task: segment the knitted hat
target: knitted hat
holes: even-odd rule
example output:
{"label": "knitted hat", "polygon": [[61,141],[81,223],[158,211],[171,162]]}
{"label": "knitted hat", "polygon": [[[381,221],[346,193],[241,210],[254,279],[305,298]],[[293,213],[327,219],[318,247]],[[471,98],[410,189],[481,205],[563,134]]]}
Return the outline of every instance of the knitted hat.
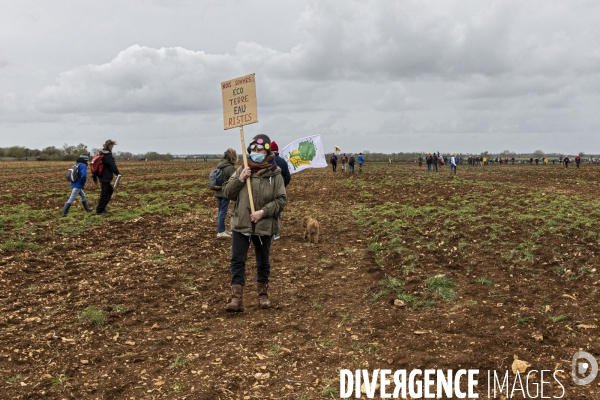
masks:
{"label": "knitted hat", "polygon": [[277,151],[277,152],[279,151],[277,143],[274,141],[272,141],[270,146],[272,151]]}
{"label": "knitted hat", "polygon": [[271,155],[271,141],[270,139],[267,135],[261,134],[254,136],[247,149],[247,152],[250,153],[251,151],[251,146],[253,145],[262,146],[266,151],[267,149],[267,155]]}

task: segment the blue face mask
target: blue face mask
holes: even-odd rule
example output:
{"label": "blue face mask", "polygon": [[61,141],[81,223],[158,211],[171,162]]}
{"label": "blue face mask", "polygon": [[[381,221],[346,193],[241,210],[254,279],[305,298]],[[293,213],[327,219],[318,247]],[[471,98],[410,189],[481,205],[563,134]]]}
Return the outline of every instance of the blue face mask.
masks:
{"label": "blue face mask", "polygon": [[265,160],[265,155],[260,153],[250,153],[250,157],[254,163],[259,163]]}

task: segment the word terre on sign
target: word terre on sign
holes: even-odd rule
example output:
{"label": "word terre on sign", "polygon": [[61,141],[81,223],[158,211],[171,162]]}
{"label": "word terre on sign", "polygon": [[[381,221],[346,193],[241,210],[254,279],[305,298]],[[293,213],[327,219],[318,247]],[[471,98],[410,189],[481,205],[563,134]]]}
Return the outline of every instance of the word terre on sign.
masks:
{"label": "word terre on sign", "polygon": [[253,123],[258,122],[257,113],[256,88],[255,83],[255,75],[251,74],[246,76],[237,78],[221,83],[223,104],[224,126],[225,130]]}

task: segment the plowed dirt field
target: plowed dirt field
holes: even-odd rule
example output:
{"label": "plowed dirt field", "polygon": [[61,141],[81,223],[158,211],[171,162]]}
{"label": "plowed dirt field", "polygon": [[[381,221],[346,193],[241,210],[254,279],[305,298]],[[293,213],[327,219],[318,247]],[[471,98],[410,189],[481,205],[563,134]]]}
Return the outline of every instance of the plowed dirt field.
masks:
{"label": "plowed dirt field", "polygon": [[[575,386],[571,377],[571,357],[580,349],[600,357],[599,328],[600,202],[599,167],[515,166],[458,167],[458,175],[451,179],[446,168],[435,174],[411,164],[367,165],[364,172],[353,176],[328,169],[307,170],[292,176],[281,236],[272,246],[270,296],[274,308],[258,310],[254,284],[245,286],[245,313],[229,314],[223,309],[229,297],[230,240],[216,238],[217,203],[208,187],[208,173],[217,163],[187,162],[119,162],[124,179],[109,204],[110,219],[85,213],[77,201],[66,218],[59,216],[70,191],[63,175],[70,163],[0,162],[0,398],[15,399],[127,399],[132,398],[223,399],[323,399],[340,397],[340,369],[444,369],[479,369],[479,393],[487,394],[487,370],[510,371],[515,356],[531,364],[530,370],[565,370],[557,375],[568,398],[600,399],[598,380],[587,386]],[[320,243],[311,245],[303,239],[302,218],[307,214],[321,221]],[[562,388],[546,373],[545,396],[561,396]],[[89,181],[86,191],[91,204],[96,205],[100,189]],[[254,282],[253,257],[249,257],[247,281]],[[529,380],[540,383],[540,373],[533,373]]]}

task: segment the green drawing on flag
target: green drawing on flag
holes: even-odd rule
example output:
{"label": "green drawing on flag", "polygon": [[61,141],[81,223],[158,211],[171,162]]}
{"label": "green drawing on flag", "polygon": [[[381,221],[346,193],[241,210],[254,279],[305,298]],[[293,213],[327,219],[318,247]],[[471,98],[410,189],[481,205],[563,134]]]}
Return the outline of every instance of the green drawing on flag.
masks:
{"label": "green drawing on flag", "polygon": [[288,161],[291,163],[295,170],[303,165],[310,165],[312,160],[314,159],[317,153],[317,149],[312,139],[307,140],[299,143],[298,148],[292,151],[289,155]]}

